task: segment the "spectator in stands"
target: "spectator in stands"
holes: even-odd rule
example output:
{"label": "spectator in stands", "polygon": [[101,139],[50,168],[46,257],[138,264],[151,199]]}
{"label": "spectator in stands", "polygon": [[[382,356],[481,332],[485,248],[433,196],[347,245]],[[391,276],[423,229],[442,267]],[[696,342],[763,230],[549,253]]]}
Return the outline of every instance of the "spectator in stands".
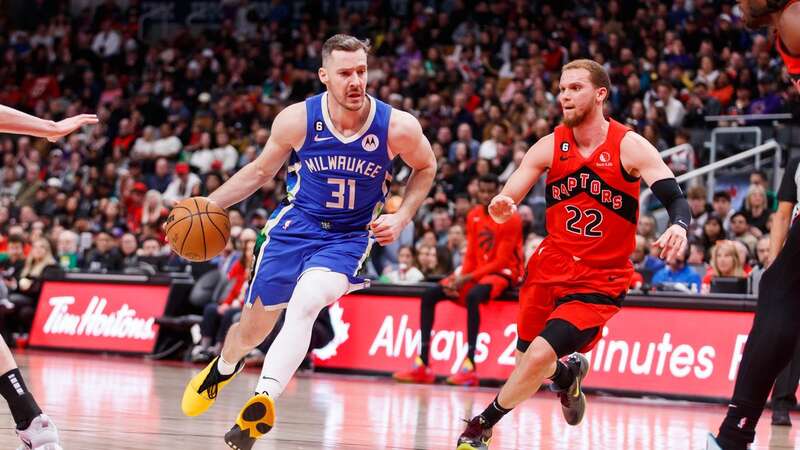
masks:
{"label": "spectator in stands", "polygon": [[58,235],[57,242],[57,249],[56,256],[60,267],[64,270],[76,270],[79,266],[81,262],[79,258],[78,244],[79,236],[74,232],[70,230],[64,230]]}
{"label": "spectator in stands", "polygon": [[145,183],[141,182],[134,182],[129,194],[123,197],[125,198],[123,206],[126,213],[126,226],[128,231],[137,234],[141,233],[143,206],[144,208],[144,200],[147,190]]}
{"label": "spectator in stands", "polygon": [[758,295],[758,290],[763,273],[769,265],[770,239],[770,235],[763,235],[758,241],[756,247],[757,265],[752,270],[750,276],[752,281],[751,286],[751,294]]}
{"label": "spectator in stands", "polygon": [[687,102],[687,112],[684,122],[685,127],[704,128],[709,125],[705,120],[705,116],[713,116],[721,114],[722,107],[718,99],[713,96],[709,95],[709,86],[714,86],[715,82],[705,83],[700,81],[695,83],[692,89],[692,93]]}
{"label": "spectator in stands", "polygon": [[734,242],[729,240],[722,240],[717,242],[712,251],[711,265],[709,273],[703,279],[701,292],[705,294],[710,292],[713,279],[719,277],[733,277],[744,278],[746,275],[744,271],[744,264]]}
{"label": "spectator in stands", "polygon": [[661,259],[649,253],[649,248],[650,244],[647,239],[637,233],[635,240],[636,241],[634,250],[631,255],[631,260],[634,266],[634,269],[643,276],[645,282],[649,282],[654,274],[660,270],[665,266],[665,262]]}
{"label": "spectator in stands", "polygon": [[169,164],[166,158],[161,157],[156,160],[154,173],[147,177],[147,184],[149,189],[154,190],[160,193],[164,193],[172,181],[172,175],[169,170]]}
{"label": "spectator in stands", "polygon": [[447,261],[443,261],[439,248],[434,244],[423,244],[417,248],[417,259],[419,268],[425,276],[425,281],[439,281],[453,270]]}
{"label": "spectator in stands", "polygon": [[126,273],[147,273],[152,275],[155,274],[154,268],[145,266],[141,262],[139,252],[139,244],[135,235],[131,233],[126,233],[121,236],[119,245],[122,262],[122,270]]}
{"label": "spectator in stands", "polygon": [[667,265],[653,275],[651,284],[655,287],[664,286],[670,286],[686,292],[700,293],[701,277],[687,265],[687,260],[689,256],[689,246],[680,254],[674,256],[667,259]]}
{"label": "spectator in stands", "polygon": [[163,123],[160,128],[160,136],[158,135],[155,127],[146,127],[142,138],[136,140],[131,153],[131,158],[145,161],[158,159],[160,157],[165,157],[170,158],[176,156],[181,150],[183,145],[179,138],[173,135],[174,130],[171,125],[167,123]]}
{"label": "spectator in stands", "polygon": [[9,322],[16,323],[18,332],[27,333],[30,329],[42,286],[44,269],[56,265],[49,241],[44,238],[40,238],[32,243],[31,251],[25,260],[24,265],[19,275],[19,280],[14,282],[10,290],[9,301],[14,304],[13,318]]}
{"label": "spectator in stands", "polygon": [[776,211],[778,203],[777,194],[769,189],[767,173],[761,169],[757,169],[750,173],[750,186],[759,186],[764,189],[767,199],[767,209],[770,211]]}
{"label": "spectator in stands", "polygon": [[648,108],[663,108],[666,113],[669,126],[676,128],[682,126],[684,117],[686,113],[684,105],[674,96],[674,90],[671,84],[666,81],[660,81],[656,87],[656,98],[644,99]]}
{"label": "spectator in stands", "polygon": [[[691,266],[697,266],[704,265],[706,260],[706,250],[702,243],[699,239],[695,239],[690,242],[689,246],[690,250],[689,256],[687,259],[687,263]],[[705,269],[700,273],[705,274]]]}
{"label": "spectator in stands", "polygon": [[189,165],[184,162],[176,163],[175,170],[175,177],[164,193],[163,197],[164,205],[170,208],[179,201],[190,197],[199,194],[201,180],[197,175],[189,171]]}
{"label": "spectator in stands", "polygon": [[703,232],[701,239],[702,246],[706,249],[706,261],[710,261],[712,254],[711,252],[718,241],[726,239],[727,233],[723,227],[722,222],[718,216],[714,215],[708,217],[703,228]]}
{"label": "spectator in stands", "polygon": [[161,243],[158,239],[152,238],[145,238],[142,243],[142,247],[139,258],[140,262],[145,263],[154,268],[156,272],[162,272],[167,259],[163,252]]}
{"label": "spectator in stands", "polygon": [[26,206],[31,206],[35,201],[36,193],[42,188],[44,184],[39,177],[40,167],[37,163],[30,163],[26,165],[24,181],[20,184],[16,199],[16,205],[21,207]]}
{"label": "spectator in stands", "polygon": [[458,224],[451,225],[447,233],[447,241],[445,247],[451,256],[452,267],[458,267],[462,265],[463,255],[465,250],[466,244],[465,234],[462,226]]}
{"label": "spectator in stands", "polygon": [[18,232],[10,233],[7,242],[6,257],[2,262],[3,278],[7,287],[11,289],[15,286],[20,277],[20,275],[25,263],[25,247],[26,241],[22,234]]}
{"label": "spectator in stands", "polygon": [[450,145],[448,156],[449,161],[458,161],[457,153],[458,143],[463,144],[465,152],[464,156],[465,160],[473,160],[477,159],[480,147],[480,142],[474,138],[472,127],[467,123],[461,123],[457,129],[457,140]]}
{"label": "spectator in stands", "polygon": [[766,190],[760,185],[750,185],[745,199],[744,206],[740,212],[744,214],[748,224],[752,227],[756,227],[758,231],[752,229],[753,233],[768,234],[767,223],[769,216],[772,211],[769,208]]}
{"label": "spectator in stands", "polygon": [[714,193],[712,201],[712,207],[716,216],[722,220],[723,227],[726,232],[730,230],[730,220],[732,216],[736,211],[732,208],[732,201],[730,193],[726,191],[718,191]]}
{"label": "spectator in stands", "polygon": [[226,277],[230,286],[227,290],[227,295],[221,297],[205,306],[202,321],[200,325],[201,331],[201,341],[192,351],[192,362],[208,362],[218,353],[225,336],[236,315],[240,312],[243,304],[242,295],[247,290],[247,280],[254,257],[255,239],[249,239],[242,242],[242,256],[238,261],[231,265]]}
{"label": "spectator in stands", "polygon": [[403,246],[398,251],[397,257],[398,261],[396,265],[392,266],[387,266],[384,272],[384,277],[387,282],[398,284],[413,284],[424,280],[425,276],[414,264],[415,259],[412,246]]}
{"label": "spectator in stands", "polygon": [[753,254],[755,253],[756,245],[758,238],[750,230],[754,230],[758,231],[758,229],[749,225],[745,214],[741,212],[736,212],[731,219],[731,227],[730,238],[742,242],[746,246],[748,253]]}
{"label": "spectator in stands", "polygon": [[451,300],[467,307],[467,335],[468,349],[466,357],[457,373],[447,378],[448,384],[463,385],[477,385],[478,380],[475,367],[475,352],[480,322],[479,304],[499,297],[507,288],[516,286],[521,279],[523,270],[522,235],[521,219],[515,214],[506,222],[498,224],[488,214],[489,203],[499,191],[499,184],[496,175],[488,175],[480,178],[479,183],[478,203],[470,212],[467,219],[467,247],[463,265],[439,284],[426,290],[422,296],[420,308],[421,352],[410,371],[403,371],[393,374],[396,380],[406,382],[432,383],[435,377],[429,366],[431,334],[435,316],[436,305],[443,300]]}
{"label": "spectator in stands", "polygon": [[705,188],[699,184],[688,189],[686,195],[691,209],[692,219],[689,229],[689,233],[691,236],[700,237],[702,234],[703,226],[711,213],[712,209],[707,201],[707,192]]}
{"label": "spectator in stands", "polygon": [[102,216],[98,225],[100,230],[108,231],[113,235],[118,236],[127,231],[127,224],[124,218],[120,214],[120,206],[119,201],[115,198],[111,198],[105,201],[105,206],[102,210]]}
{"label": "spectator in stands", "polygon": [[140,227],[151,225],[158,226],[168,217],[169,211],[168,209],[164,207],[162,194],[156,190],[152,189],[146,193],[142,210]]}
{"label": "spectator in stands", "polygon": [[118,272],[122,270],[122,259],[111,235],[105,231],[101,231],[95,235],[94,244],[94,248],[88,252],[85,259],[83,268],[91,272]]}
{"label": "spectator in stands", "polygon": [[645,238],[648,242],[652,242],[656,240],[657,227],[655,219],[652,215],[644,214],[640,214],[637,227],[637,234]]}

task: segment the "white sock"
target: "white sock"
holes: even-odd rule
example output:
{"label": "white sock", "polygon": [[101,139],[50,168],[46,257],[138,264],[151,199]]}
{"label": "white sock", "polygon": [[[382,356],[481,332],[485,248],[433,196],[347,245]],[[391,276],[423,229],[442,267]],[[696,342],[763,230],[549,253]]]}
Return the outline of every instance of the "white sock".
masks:
{"label": "white sock", "polygon": [[315,320],[323,307],[337,299],[347,291],[349,283],[346,276],[338,273],[314,270],[303,275],[297,285],[287,308],[285,320],[280,332],[266,354],[260,377],[255,390],[256,393],[268,393],[274,400],[280,396],[307,353]]}
{"label": "white sock", "polygon": [[220,374],[224,376],[233,374],[236,368],[236,363],[232,364],[228,362],[220,355],[217,364],[217,369]]}

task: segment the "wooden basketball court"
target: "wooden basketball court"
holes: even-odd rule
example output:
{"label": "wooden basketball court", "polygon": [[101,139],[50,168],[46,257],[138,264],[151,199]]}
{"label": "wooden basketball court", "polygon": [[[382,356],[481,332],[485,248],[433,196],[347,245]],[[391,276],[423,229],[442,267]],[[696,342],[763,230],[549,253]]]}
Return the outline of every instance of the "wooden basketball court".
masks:
{"label": "wooden basketball court", "polygon": [[[65,450],[126,449],[132,450],[227,449],[222,439],[256,381],[258,370],[248,370],[221,393],[216,405],[204,415],[193,419],[182,415],[179,405],[185,382],[198,367],[132,358],[28,351],[16,354],[30,388],[60,428]],[[462,428],[461,419],[479,411],[494,397],[496,390],[395,384],[386,379],[319,374],[297,377],[278,402],[278,424],[255,449],[340,449],[451,449]],[[561,417],[560,405],[553,395],[542,392],[519,407],[496,427],[492,450],[673,450],[703,449],[706,432],[717,427],[725,411],[722,406],[676,402],[590,397],[585,422],[575,428],[567,426]],[[800,437],[792,428],[770,428],[768,411],[760,427],[755,449],[800,449]],[[9,411],[4,406],[0,411],[0,449],[13,449],[18,445]],[[800,425],[800,415],[792,418]]]}

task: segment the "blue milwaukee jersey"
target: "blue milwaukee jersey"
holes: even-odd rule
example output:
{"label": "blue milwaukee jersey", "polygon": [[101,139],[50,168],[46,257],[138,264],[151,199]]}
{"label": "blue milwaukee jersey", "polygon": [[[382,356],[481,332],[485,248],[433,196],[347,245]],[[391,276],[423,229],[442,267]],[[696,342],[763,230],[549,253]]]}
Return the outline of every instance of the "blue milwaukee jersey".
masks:
{"label": "blue milwaukee jersey", "polygon": [[301,148],[292,152],[288,169],[287,189],[290,201],[296,209],[320,223],[323,229],[346,231],[364,229],[381,212],[391,179],[391,162],[387,146],[391,106],[372,97],[368,97],[370,112],[362,129],[351,137],[344,137],[334,127],[327,108],[327,93],[306,99],[307,129],[305,141]]}

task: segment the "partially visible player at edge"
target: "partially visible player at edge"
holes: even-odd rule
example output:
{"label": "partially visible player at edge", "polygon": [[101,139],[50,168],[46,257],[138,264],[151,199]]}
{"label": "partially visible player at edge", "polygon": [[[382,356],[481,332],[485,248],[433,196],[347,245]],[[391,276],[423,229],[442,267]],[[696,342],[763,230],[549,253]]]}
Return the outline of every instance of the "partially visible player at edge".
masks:
{"label": "partially visible player at edge", "polygon": [[[691,216],[689,205],[675,179],[655,148],[646,139],[613,120],[605,120],[602,107],[610,92],[609,76],[602,66],[591,60],[576,60],[562,67],[559,99],[563,113],[563,124],[533,145],[502,191],[489,205],[489,212],[498,223],[508,220],[542,174],[548,170],[546,192],[547,204],[546,223],[548,235],[528,262],[528,275],[521,290],[518,318],[517,364],[498,396],[482,413],[469,421],[457,444],[458,450],[488,449],[493,427],[505,414],[535,393],[546,378],[552,380],[551,389],[559,394],[565,419],[571,425],[577,425],[582,419],[585,409],[585,399],[580,385],[589,368],[587,359],[579,353],[591,350],[600,338],[603,326],[620,308],[634,271],[628,256],[634,251],[640,179],[644,180],[667,210],[672,224],[655,243],[662,258],[682,252],[687,244],[686,232]],[[572,354],[565,362],[560,359]]]}
{"label": "partially visible player at edge", "polygon": [[[0,340],[0,393],[8,403],[16,426],[15,430],[23,444],[17,450],[61,450],[57,428],[47,415],[43,413],[30,392],[28,391],[22,376],[10,351],[4,340]],[[71,117],[58,122],[38,118],[0,104],[0,133],[24,134],[44,138],[51,142],[69,134],[83,126],[99,123],[95,115],[84,114]]]}
{"label": "partially visible player at edge", "polygon": [[[787,366],[793,355],[795,346],[800,336],[800,272],[795,268],[800,257],[800,226],[797,221],[789,228],[790,215],[781,210],[776,218],[779,222],[771,239],[770,252],[771,263],[762,276],[754,321],[739,366],[733,395],[725,418],[720,426],[717,436],[709,435],[705,446],[710,450],[744,450],[755,440],[755,429],[778,374]],[[745,25],[750,28],[769,27],[774,29],[776,47],[783,60],[792,83],[800,93],[800,0],[740,0],[739,5],[742,11]]]}
{"label": "partially visible player at edge", "polygon": [[[396,109],[366,94],[369,43],[348,35],[336,35],[326,41],[322,50],[322,66],[317,73],[327,92],[289,106],[280,112],[272,124],[271,135],[261,154],[210,195],[209,199],[225,209],[245,199],[274,177],[288,159],[287,199],[273,212],[256,247],[257,258],[240,323],[230,328],[220,355],[190,381],[184,393],[182,409],[189,416],[201,414],[214,402],[219,390],[242,369],[244,355],[263,341],[274,325],[281,309],[287,308],[284,325],[267,354],[255,394],[243,407],[234,426],[224,438],[231,448],[247,450],[274,425],[274,400],[281,394],[306,354],[314,321],[323,307],[332,303],[348,292],[366,285],[356,275],[372,244],[371,233],[382,246],[392,242],[412,219],[430,190],[436,171],[435,157],[418,121],[410,114]],[[379,215],[391,181],[392,161],[398,155],[413,171],[408,181],[403,201],[397,213]]]}

